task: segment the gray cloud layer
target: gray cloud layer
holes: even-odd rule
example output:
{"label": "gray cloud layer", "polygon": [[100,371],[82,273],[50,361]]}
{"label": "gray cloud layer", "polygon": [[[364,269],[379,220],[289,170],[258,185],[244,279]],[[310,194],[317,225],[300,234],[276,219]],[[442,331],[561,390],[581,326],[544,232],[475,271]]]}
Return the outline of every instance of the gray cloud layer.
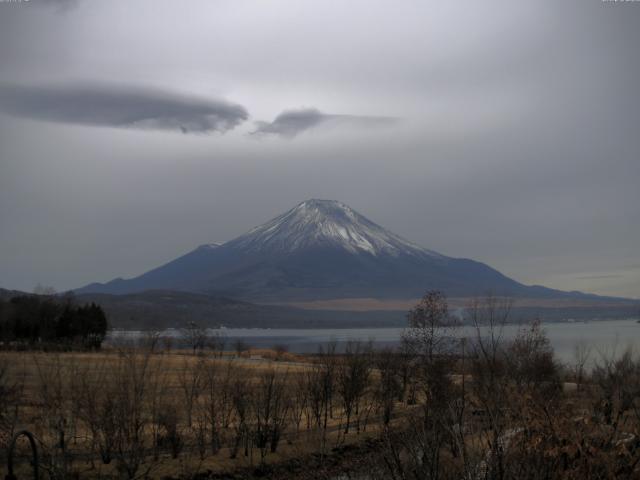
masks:
{"label": "gray cloud layer", "polygon": [[[28,122],[0,114],[0,287],[30,289],[39,282],[62,290],[95,281],[137,275],[203,243],[228,240],[312,196],[338,199],[402,236],[441,253],[483,261],[520,281],[567,289],[640,298],[640,187],[640,94],[640,3],[573,0],[463,0],[458,2],[370,0],[274,0],[270,2],[191,0],[187,3],[146,0],[78,1],[77,8],[36,7],[36,3],[58,4],[55,0],[0,3],[0,85],[68,85],[73,78],[102,83],[154,86],[208,96],[214,84],[218,97],[238,99],[257,119],[270,120],[258,128],[263,136],[297,135],[294,141],[252,141],[243,133],[257,129],[248,121],[214,142],[204,135],[146,134],[122,128],[85,128],[46,122]],[[403,120],[391,128],[356,128],[314,113],[286,123],[287,117],[272,121],[284,108],[307,105],[329,113],[375,113],[396,115]],[[64,95],[65,118],[77,119],[75,95]],[[104,125],[105,107],[98,105],[100,125]],[[130,101],[120,99],[121,110],[133,108]],[[143,91],[143,98],[166,97]]]}
{"label": "gray cloud layer", "polygon": [[396,119],[388,117],[363,116],[339,114],[326,114],[314,108],[307,108],[295,110],[286,110],[281,113],[271,122],[256,122],[256,129],[252,134],[272,134],[287,138],[292,138],[303,132],[316,128],[322,125],[332,124],[337,125],[366,127],[388,125],[394,123]]}
{"label": "gray cloud layer", "polygon": [[178,130],[184,133],[195,133],[224,132],[237,126],[248,118],[248,113],[243,106],[222,100],[195,97],[159,90],[127,86],[97,85],[78,85],[58,87],[39,87],[5,84],[0,86],[0,112],[15,116],[62,123],[157,130]]}
{"label": "gray cloud layer", "polygon": [[69,8],[77,5],[78,1],[79,0],[37,0],[36,4],[37,3],[40,4],[60,7]]}
{"label": "gray cloud layer", "polygon": [[58,12],[65,12],[76,7],[79,0],[36,0],[32,2],[36,5],[48,7],[52,7]]}

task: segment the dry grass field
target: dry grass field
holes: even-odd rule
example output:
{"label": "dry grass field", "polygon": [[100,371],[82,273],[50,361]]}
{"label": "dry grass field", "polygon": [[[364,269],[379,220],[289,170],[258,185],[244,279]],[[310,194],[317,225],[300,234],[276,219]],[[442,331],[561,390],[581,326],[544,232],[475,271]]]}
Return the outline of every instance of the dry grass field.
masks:
{"label": "dry grass field", "polygon": [[[0,357],[5,397],[2,441],[6,445],[13,432],[25,429],[36,434],[41,452],[41,469],[52,478],[72,476],[87,478],[189,477],[199,472],[230,472],[245,471],[302,458],[317,452],[326,454],[337,447],[362,442],[379,434],[381,426],[380,406],[373,387],[379,374],[372,370],[365,372],[367,384],[360,391],[349,415],[350,429],[346,434],[346,413],[338,394],[338,384],[329,386],[335,392],[319,391],[316,384],[326,373],[326,364],[313,363],[318,359],[269,350],[253,350],[240,355],[229,353],[197,353],[187,350],[151,353],[142,349],[108,349],[98,353],[1,352]],[[29,468],[26,458],[26,441],[20,440],[17,471],[25,474]],[[332,384],[338,381],[338,369],[333,372]]]}

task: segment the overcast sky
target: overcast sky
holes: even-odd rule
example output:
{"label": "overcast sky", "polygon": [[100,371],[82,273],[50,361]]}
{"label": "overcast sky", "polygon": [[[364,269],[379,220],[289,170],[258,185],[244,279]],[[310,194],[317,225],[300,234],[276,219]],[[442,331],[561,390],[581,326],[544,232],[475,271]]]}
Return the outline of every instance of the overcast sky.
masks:
{"label": "overcast sky", "polygon": [[38,282],[62,290],[120,276],[132,277],[205,243],[228,240],[309,198],[339,199],[381,225],[421,245],[447,255],[477,259],[524,283],[640,298],[640,2],[588,0],[477,1],[273,0],[266,2],[238,0],[46,0],[0,1],[0,287],[31,290]]}

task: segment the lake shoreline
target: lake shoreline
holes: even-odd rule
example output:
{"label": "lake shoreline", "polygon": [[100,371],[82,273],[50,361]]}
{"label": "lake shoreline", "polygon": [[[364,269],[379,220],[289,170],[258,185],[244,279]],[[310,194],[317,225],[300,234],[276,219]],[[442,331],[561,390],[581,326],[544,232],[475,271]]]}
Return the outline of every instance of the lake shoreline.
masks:
{"label": "lake shoreline", "polygon": [[[296,329],[254,328],[235,328],[207,329],[208,334],[223,339],[226,344],[225,349],[232,350],[235,342],[241,341],[253,348],[271,348],[277,345],[285,345],[290,352],[304,354],[315,353],[320,346],[335,341],[339,349],[344,347],[348,341],[371,341],[375,348],[395,347],[399,344],[406,326],[401,327],[323,328]],[[640,325],[634,317],[621,320],[604,320],[552,322],[542,322],[542,328],[546,333],[559,359],[564,362],[570,362],[577,346],[581,344],[589,346],[597,356],[619,353],[628,347],[637,348],[640,344]],[[183,334],[181,329],[175,328],[161,331],[123,330],[112,330],[107,339],[107,344],[119,344],[140,340],[152,333],[165,337],[170,337],[178,342]],[[530,323],[525,322],[505,324],[501,332],[505,338],[512,338],[523,327]],[[473,326],[463,325],[458,330],[457,336],[472,338],[477,334]]]}

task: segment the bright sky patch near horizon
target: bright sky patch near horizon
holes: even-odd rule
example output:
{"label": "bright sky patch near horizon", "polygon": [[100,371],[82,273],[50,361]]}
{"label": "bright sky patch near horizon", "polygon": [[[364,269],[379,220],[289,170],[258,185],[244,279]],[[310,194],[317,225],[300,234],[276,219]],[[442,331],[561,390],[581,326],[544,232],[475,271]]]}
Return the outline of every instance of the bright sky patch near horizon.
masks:
{"label": "bright sky patch near horizon", "polygon": [[138,275],[204,243],[229,240],[309,198],[337,199],[404,238],[446,255],[477,259],[524,283],[610,295],[640,298],[640,134],[640,2],[463,0],[458,2],[413,1],[207,0],[168,2],[153,0],[31,0],[0,3],[0,287],[30,290],[39,282],[63,290],[93,282]]}

